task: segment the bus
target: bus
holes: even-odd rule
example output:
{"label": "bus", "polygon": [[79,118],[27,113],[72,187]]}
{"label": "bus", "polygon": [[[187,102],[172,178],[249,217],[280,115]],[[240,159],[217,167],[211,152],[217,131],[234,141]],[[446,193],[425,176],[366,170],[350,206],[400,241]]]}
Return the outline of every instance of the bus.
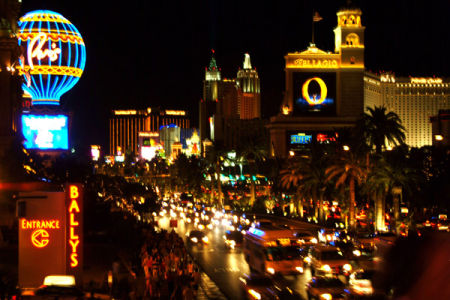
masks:
{"label": "bus", "polygon": [[264,224],[264,226],[254,226],[249,229],[244,236],[244,248],[243,250],[245,259],[248,264],[251,271],[263,274],[298,274],[303,273],[304,269],[301,247],[292,230],[282,228],[272,224]]}

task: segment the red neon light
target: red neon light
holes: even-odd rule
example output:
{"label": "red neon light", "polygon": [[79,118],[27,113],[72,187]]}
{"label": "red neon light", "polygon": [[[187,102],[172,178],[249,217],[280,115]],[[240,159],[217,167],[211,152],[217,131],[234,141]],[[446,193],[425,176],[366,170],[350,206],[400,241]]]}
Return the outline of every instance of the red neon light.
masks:
{"label": "red neon light", "polygon": [[33,232],[31,236],[31,241],[34,246],[38,248],[42,248],[46,246],[49,242],[49,234],[46,230],[42,229],[38,229],[34,231]]}
{"label": "red neon light", "polygon": [[22,219],[21,222],[21,228],[24,229],[59,229],[60,227],[60,221],[58,220],[30,220]]}
{"label": "red neon light", "polygon": [[80,213],[80,209],[77,201],[79,196],[79,191],[77,186],[71,185],[69,188],[69,194],[71,203],[68,210],[70,218],[69,225],[69,243],[71,247],[70,260],[70,267],[74,268],[74,267],[78,266],[78,255],[77,248],[80,243],[79,237],[76,233],[76,227],[79,226],[79,222],[75,218],[75,214]]}

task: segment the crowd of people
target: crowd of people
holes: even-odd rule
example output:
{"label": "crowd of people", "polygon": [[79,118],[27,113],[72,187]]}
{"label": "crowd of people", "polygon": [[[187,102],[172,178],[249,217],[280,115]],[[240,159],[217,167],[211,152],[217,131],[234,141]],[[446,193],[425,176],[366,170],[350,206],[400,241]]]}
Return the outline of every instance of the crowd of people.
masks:
{"label": "crowd of people", "polygon": [[[201,274],[196,264],[190,257],[180,236],[173,230],[169,232],[155,227],[150,227],[142,231],[143,239],[142,246],[134,258],[125,259],[121,256],[113,265],[113,276],[112,297],[116,299],[179,299],[186,300],[195,299],[199,285]],[[120,276],[120,266],[125,269],[129,276]]]}

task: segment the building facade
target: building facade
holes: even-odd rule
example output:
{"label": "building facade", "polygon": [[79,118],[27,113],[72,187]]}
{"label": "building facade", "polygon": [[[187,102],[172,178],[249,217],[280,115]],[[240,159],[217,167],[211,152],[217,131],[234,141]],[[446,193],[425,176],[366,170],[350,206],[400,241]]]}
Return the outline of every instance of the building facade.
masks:
{"label": "building facade", "polygon": [[118,147],[120,147],[123,153],[130,151],[134,152],[136,154],[140,153],[139,148],[139,132],[159,132],[161,126],[175,125],[181,128],[190,128],[190,120],[186,111],[180,110],[165,110],[158,108],[148,108],[145,110],[113,110],[110,118],[109,119],[109,153],[112,155],[116,154]]}
{"label": "building facade", "polygon": [[436,116],[432,116],[430,119],[432,126],[432,135],[433,139],[432,144],[435,146],[443,146],[450,147],[450,110],[440,110]]}
{"label": "building facade", "polygon": [[334,139],[338,129],[355,125],[356,121],[364,114],[364,94],[363,87],[364,65],[364,27],[361,20],[361,10],[356,8],[344,8],[337,12],[337,26],[334,30],[335,38],[335,47],[334,52],[328,52],[318,49],[312,42],[306,51],[289,53],[285,57],[285,95],[278,115],[271,118],[268,127],[270,134],[271,155],[279,157],[285,157],[289,154],[300,150],[303,145],[310,143],[314,140],[318,142],[328,142]]}
{"label": "building facade", "polygon": [[259,77],[256,69],[252,69],[250,57],[249,53],[245,53],[245,56],[243,65],[243,69],[240,69],[237,74],[236,83],[238,99],[238,105],[237,109],[240,119],[254,119],[262,117],[261,116],[260,83]]}
{"label": "building facade", "polygon": [[399,116],[406,131],[406,144],[411,147],[419,147],[433,145],[433,140],[432,125],[430,121],[430,117],[438,115],[439,110],[450,109],[450,80],[441,78],[405,77],[397,77],[391,73],[374,74],[366,71],[364,78],[364,91],[365,107],[384,106],[390,111],[394,112]]}

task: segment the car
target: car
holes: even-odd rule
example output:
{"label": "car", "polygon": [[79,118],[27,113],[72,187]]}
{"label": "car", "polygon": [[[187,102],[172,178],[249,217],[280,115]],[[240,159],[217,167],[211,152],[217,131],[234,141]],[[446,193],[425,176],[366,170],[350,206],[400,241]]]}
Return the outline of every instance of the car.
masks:
{"label": "car", "polygon": [[374,294],[374,290],[372,284],[375,273],[376,275],[376,270],[370,269],[368,270],[360,269],[350,274],[348,284],[348,294],[355,296],[370,296]]}
{"label": "car", "polygon": [[346,286],[339,278],[333,277],[312,277],[310,281],[306,285],[306,292],[309,299],[326,300],[333,299],[346,299],[346,295],[345,290]]}
{"label": "car", "polygon": [[286,282],[283,277],[275,276],[277,277],[269,277],[265,275],[253,273],[254,274],[244,274],[238,279],[240,280],[243,294],[243,299],[256,299],[260,300],[279,299],[301,299],[300,295],[288,287]]}
{"label": "car", "polygon": [[324,228],[323,228],[318,231],[318,241],[325,244],[328,244],[335,241],[337,238],[336,232],[334,229]]}
{"label": "car", "polygon": [[85,293],[75,285],[75,277],[71,275],[49,275],[44,278],[43,286],[42,284],[38,289],[34,290],[31,296],[35,299],[85,299]]}
{"label": "car", "polygon": [[298,240],[299,244],[304,245],[306,245],[317,244],[318,242],[317,238],[312,233],[304,231],[298,231],[294,233],[294,235]]}
{"label": "car", "polygon": [[226,231],[224,235],[225,247],[229,249],[233,249],[241,247],[243,243],[243,234],[239,231]]}
{"label": "car", "polygon": [[325,246],[319,245],[311,248],[309,253],[311,273],[314,275],[343,275],[348,276],[352,270],[352,267],[348,259],[346,259],[340,249],[336,247],[330,246]]}
{"label": "car", "polygon": [[193,245],[193,244],[200,245],[204,245],[209,243],[209,239],[208,238],[204,232],[199,230],[191,230],[187,235],[187,243]]}
{"label": "car", "polygon": [[265,290],[274,286],[274,283],[270,277],[260,274],[251,273],[253,274],[244,274],[238,278],[240,280],[243,299],[258,299],[258,300],[262,299],[262,294],[265,294]]}
{"label": "car", "polygon": [[359,248],[367,248],[372,249],[374,248],[374,244],[375,234],[369,231],[364,231],[366,232],[357,232],[354,237],[354,245]]}

